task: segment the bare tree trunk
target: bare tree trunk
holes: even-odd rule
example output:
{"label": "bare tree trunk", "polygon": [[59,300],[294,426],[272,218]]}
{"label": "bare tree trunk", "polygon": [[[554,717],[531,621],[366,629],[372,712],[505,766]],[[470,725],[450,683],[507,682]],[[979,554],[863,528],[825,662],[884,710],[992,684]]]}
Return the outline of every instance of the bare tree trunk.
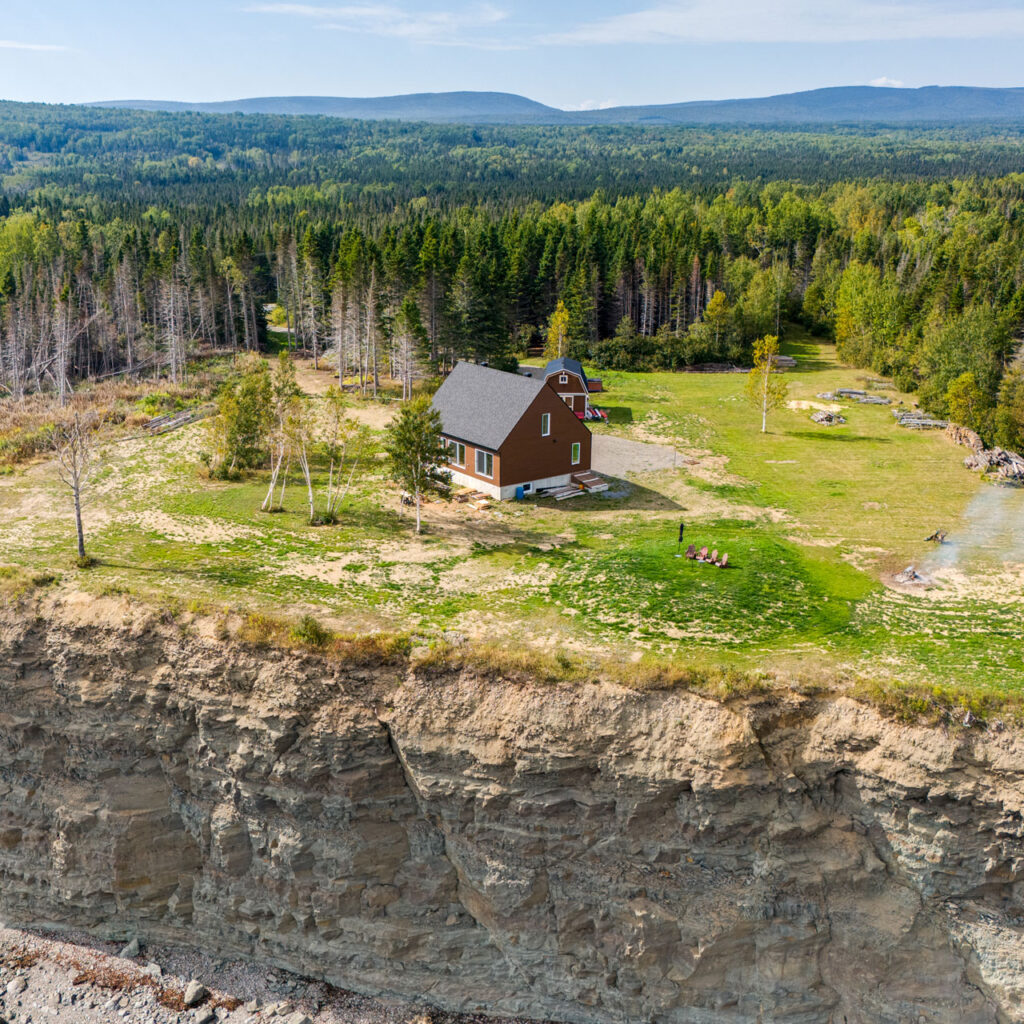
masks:
{"label": "bare tree trunk", "polygon": [[74,508],[78,557],[83,562],[86,557],[82,512],[82,493],[91,475],[94,466],[95,440],[93,430],[82,422],[76,412],[71,422],[56,429],[54,443],[59,478],[71,491]]}

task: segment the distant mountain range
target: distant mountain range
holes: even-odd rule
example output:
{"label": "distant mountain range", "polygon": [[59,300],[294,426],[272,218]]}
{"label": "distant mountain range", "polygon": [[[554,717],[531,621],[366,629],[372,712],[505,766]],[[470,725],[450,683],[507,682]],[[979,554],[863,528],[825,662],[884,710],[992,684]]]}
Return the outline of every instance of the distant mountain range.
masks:
{"label": "distant mountain range", "polygon": [[626,106],[584,111],[560,110],[514,94],[494,92],[427,93],[371,98],[313,97],[271,97],[204,103],[140,100],[103,101],[90,106],[160,111],[194,111],[208,113],[247,113],[327,116],[366,120],[398,120],[446,123],[570,125],[634,124],[658,125],[681,124],[804,124],[1017,121],[1024,122],[1024,88],[925,87],[916,89],[857,86],[820,89],[762,98],[688,102],[662,105]]}

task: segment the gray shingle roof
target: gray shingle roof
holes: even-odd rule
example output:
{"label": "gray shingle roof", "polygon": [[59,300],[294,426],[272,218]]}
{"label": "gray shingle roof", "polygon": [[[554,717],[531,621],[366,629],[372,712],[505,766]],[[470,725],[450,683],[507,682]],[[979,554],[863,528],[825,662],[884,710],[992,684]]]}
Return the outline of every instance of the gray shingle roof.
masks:
{"label": "gray shingle roof", "polygon": [[545,368],[544,373],[545,378],[556,372],[561,372],[566,371],[578,375],[586,385],[588,379],[580,362],[574,359],[563,357],[550,361]]}
{"label": "gray shingle roof", "polygon": [[440,412],[443,431],[446,435],[486,449],[497,451],[545,385],[545,381],[460,361],[433,397],[433,407]]}

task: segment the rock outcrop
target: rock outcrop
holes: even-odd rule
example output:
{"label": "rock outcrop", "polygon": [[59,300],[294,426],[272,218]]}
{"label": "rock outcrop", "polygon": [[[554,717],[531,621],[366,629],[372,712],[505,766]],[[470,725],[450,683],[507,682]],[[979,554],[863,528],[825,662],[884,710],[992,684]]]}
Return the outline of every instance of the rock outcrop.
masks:
{"label": "rock outcrop", "polygon": [[340,667],[311,656],[248,649],[119,610],[117,626],[55,609],[45,617],[0,623],[0,913],[9,923],[84,927],[110,938],[199,943],[369,992],[425,999],[445,1008],[584,1022],[1006,1022],[1024,1019],[1024,738],[1013,730],[957,733],[895,724],[851,699],[778,698],[722,704],[683,692],[643,694],[599,684],[562,689],[460,676],[414,676],[403,669]]}

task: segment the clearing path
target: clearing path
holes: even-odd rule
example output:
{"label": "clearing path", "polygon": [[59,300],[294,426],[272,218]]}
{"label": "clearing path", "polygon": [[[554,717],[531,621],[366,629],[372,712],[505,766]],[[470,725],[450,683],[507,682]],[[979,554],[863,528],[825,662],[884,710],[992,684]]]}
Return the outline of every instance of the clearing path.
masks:
{"label": "clearing path", "polygon": [[629,473],[646,472],[680,468],[692,461],[671,446],[637,441],[605,434],[594,434],[592,444],[592,468],[596,473],[624,479]]}

